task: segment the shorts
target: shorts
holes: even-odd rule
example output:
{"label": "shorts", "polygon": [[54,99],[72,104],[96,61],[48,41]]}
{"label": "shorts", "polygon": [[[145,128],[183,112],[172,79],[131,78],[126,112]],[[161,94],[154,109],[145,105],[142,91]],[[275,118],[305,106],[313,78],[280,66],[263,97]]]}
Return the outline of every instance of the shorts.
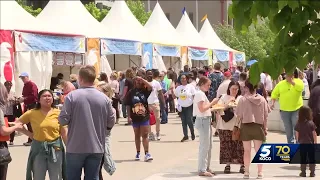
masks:
{"label": "shorts", "polygon": [[265,134],[263,130],[263,126],[261,124],[253,123],[242,123],[240,127],[240,140],[243,141],[247,141],[256,140],[265,141],[266,139]]}
{"label": "shorts", "polygon": [[133,129],[134,128],[138,128],[142,126],[149,126],[150,124],[149,120],[146,121],[134,122],[132,124]]}

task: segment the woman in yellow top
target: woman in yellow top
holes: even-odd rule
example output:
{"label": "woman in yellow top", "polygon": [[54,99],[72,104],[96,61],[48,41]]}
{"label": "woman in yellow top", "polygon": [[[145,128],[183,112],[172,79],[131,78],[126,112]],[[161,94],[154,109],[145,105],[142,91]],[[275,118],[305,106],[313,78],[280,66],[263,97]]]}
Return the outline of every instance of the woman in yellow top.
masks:
{"label": "woman in yellow top", "polygon": [[44,180],[46,176],[46,172],[48,171],[50,180],[58,180],[65,179],[62,171],[64,163],[64,148],[61,137],[66,144],[67,138],[67,128],[63,127],[59,124],[58,117],[61,111],[53,107],[53,93],[49,90],[46,89],[39,92],[38,97],[39,102],[37,104],[36,108],[28,111],[20,117],[17,121],[25,124],[30,123],[33,130],[33,134],[25,129],[22,132],[28,136],[33,139],[29,155],[27,167],[27,180]]}
{"label": "woman in yellow top", "polygon": [[294,130],[295,127],[298,119],[298,113],[299,109],[303,106],[303,102],[302,93],[304,88],[304,84],[302,80],[298,78],[298,72],[296,69],[293,76],[292,74],[286,74],[285,80],[280,81],[275,87],[272,92],[271,96],[272,102],[271,109],[273,109],[276,100],[279,100],[280,110],[280,115],[284,125],[287,138],[287,143],[295,143]]}

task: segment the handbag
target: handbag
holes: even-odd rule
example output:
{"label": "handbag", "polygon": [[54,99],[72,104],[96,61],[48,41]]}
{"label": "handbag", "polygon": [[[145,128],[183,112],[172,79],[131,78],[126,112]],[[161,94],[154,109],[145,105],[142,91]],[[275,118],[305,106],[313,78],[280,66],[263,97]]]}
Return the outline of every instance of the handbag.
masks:
{"label": "handbag", "polygon": [[0,165],[5,165],[9,164],[12,160],[10,153],[7,147],[3,145],[0,145]]}
{"label": "handbag", "polygon": [[232,140],[235,141],[239,141],[240,139],[240,125],[242,121],[241,119],[238,119],[238,124],[234,126],[232,133]]}
{"label": "handbag", "polygon": [[224,110],[224,115],[221,115],[221,118],[226,122],[228,122],[233,119],[234,115],[234,113],[233,108],[226,108],[228,109]]}
{"label": "handbag", "polygon": [[151,126],[155,124],[156,124],[156,119],[154,114],[155,113],[151,111],[150,114],[150,121],[149,122],[150,126]]}

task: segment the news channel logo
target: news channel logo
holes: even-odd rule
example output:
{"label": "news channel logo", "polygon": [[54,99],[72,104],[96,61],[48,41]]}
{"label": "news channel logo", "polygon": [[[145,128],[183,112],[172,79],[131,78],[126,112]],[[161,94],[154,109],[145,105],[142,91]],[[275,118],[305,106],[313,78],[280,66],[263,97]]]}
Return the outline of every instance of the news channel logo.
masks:
{"label": "news channel logo", "polygon": [[263,163],[270,163],[285,164],[289,164],[299,148],[299,145],[297,144],[262,144],[260,148],[252,161],[252,163],[260,164]]}

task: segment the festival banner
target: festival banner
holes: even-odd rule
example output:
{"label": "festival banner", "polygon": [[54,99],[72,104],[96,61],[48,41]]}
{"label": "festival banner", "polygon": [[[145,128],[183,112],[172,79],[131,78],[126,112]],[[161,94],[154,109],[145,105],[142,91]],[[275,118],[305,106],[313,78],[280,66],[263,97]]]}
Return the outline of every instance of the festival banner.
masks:
{"label": "festival banner", "polygon": [[85,37],[81,36],[63,36],[51,35],[39,34],[22,32],[16,31],[15,34],[15,44],[16,50],[17,52],[30,51],[47,51],[66,52],[81,53],[85,53]]}
{"label": "festival banner", "polygon": [[209,49],[208,52],[208,63],[209,67],[211,65],[213,65],[213,56],[212,49]]}
{"label": "festival banner", "polygon": [[245,60],[245,54],[242,52],[234,52],[233,54],[233,58],[235,62],[244,62]]}
{"label": "festival banner", "polygon": [[96,71],[96,73],[97,77],[100,73],[100,65],[101,61],[100,54],[100,40],[96,38],[87,38],[87,55],[86,53],[87,60],[87,64],[89,65],[93,65],[95,67]]}
{"label": "festival banner", "polygon": [[171,46],[156,44],[154,44],[154,51],[156,51],[158,55],[162,56],[179,57],[180,57],[180,47],[178,46]]}
{"label": "festival banner", "polygon": [[188,49],[188,53],[190,56],[192,60],[208,60],[208,49],[197,49],[189,47]]}
{"label": "festival banner", "polygon": [[181,49],[181,64],[182,62],[181,66],[182,70],[184,65],[188,65],[189,64],[188,55],[188,47],[184,46],[182,46]]}
{"label": "festival banner", "polygon": [[133,41],[118,40],[112,39],[101,39],[101,54],[104,55],[114,54],[131,55],[140,55],[142,54],[141,49],[142,44],[141,42]]}
{"label": "festival banner", "polygon": [[153,65],[153,44],[149,43],[145,43],[144,45],[143,43],[143,50],[142,54],[143,52],[142,61],[142,66],[145,66],[147,70],[148,69],[152,69]]}
{"label": "festival banner", "polygon": [[14,91],[15,84],[14,81],[14,53],[13,36],[12,31],[6,30],[0,30],[0,76],[0,82],[3,83],[7,81],[11,81],[13,85],[12,88],[13,93]]}
{"label": "festival banner", "polygon": [[228,63],[229,59],[229,52],[227,51],[217,50],[213,50],[213,56],[215,56],[217,60],[218,61],[223,62],[227,61]]}

